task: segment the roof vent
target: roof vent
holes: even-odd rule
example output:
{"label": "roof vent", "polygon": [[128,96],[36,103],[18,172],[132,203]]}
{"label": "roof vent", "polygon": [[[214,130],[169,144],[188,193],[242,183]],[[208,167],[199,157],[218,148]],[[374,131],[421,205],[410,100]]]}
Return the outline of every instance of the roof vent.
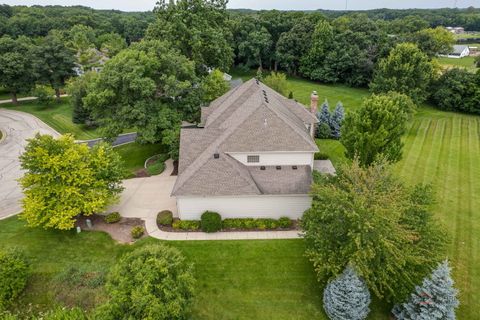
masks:
{"label": "roof vent", "polygon": [[280,166],[276,166],[276,170],[281,170],[282,167]]}
{"label": "roof vent", "polygon": [[297,170],[299,168],[296,166],[292,166],[293,171],[294,170]]}
{"label": "roof vent", "polygon": [[261,166],[260,169],[261,170],[266,170],[266,167],[265,166]]}
{"label": "roof vent", "polygon": [[259,80],[258,79],[254,79],[256,80],[256,84],[259,85]]}
{"label": "roof vent", "polygon": [[214,159],[219,159],[219,153],[214,153]]}

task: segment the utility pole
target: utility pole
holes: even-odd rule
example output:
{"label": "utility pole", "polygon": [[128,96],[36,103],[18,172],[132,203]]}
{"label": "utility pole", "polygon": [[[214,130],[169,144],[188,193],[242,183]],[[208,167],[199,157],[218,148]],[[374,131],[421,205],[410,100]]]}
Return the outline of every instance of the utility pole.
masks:
{"label": "utility pole", "polygon": [[347,12],[348,8],[348,0],[346,0],[345,3],[345,9]]}
{"label": "utility pole", "polygon": [[457,8],[457,1],[459,0],[454,0],[454,8]]}

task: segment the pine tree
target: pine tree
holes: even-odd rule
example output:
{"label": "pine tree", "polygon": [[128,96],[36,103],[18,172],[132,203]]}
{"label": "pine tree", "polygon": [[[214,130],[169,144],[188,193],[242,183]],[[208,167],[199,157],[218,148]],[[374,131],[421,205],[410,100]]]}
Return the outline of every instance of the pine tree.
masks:
{"label": "pine tree", "polygon": [[332,116],[331,117],[330,126],[331,130],[331,134],[334,139],[340,139],[341,135],[341,128],[344,118],[344,110],[342,102],[338,102]]}
{"label": "pine tree", "polygon": [[[331,134],[330,124],[331,122],[331,115],[329,109],[328,101],[326,99],[325,101],[321,107],[321,111],[317,112],[317,117],[319,121],[318,126],[317,135],[316,133],[317,138],[326,139],[330,138]],[[328,126],[328,131],[327,129]]]}
{"label": "pine tree", "polygon": [[324,291],[324,308],[329,318],[333,320],[361,320],[366,318],[369,312],[369,305],[371,301],[370,294],[364,281],[358,277],[352,267],[347,267],[342,275],[341,275],[327,285]]}
{"label": "pine tree", "polygon": [[430,277],[424,279],[421,287],[417,286],[409,301],[405,303],[395,306],[392,312],[398,320],[408,320],[412,319],[427,320],[452,320],[456,319],[455,314],[455,310],[458,306],[459,302],[456,296],[458,292],[453,286],[454,282],[450,275],[450,269],[448,261],[444,261],[434,270]]}

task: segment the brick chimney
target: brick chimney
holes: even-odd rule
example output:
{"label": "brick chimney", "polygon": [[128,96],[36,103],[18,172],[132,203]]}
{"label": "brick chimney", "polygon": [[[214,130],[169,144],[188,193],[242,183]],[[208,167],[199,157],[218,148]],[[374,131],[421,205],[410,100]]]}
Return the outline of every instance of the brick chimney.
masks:
{"label": "brick chimney", "polygon": [[315,115],[316,115],[318,108],[318,96],[316,91],[313,91],[311,95],[311,113]]}

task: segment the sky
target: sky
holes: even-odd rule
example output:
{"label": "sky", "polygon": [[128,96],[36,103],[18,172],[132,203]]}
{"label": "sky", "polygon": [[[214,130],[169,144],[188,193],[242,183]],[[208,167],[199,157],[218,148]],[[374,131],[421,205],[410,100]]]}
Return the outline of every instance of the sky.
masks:
{"label": "sky", "polygon": [[[289,10],[308,10],[323,9],[344,10],[348,1],[348,9],[354,10],[358,10],[378,8],[393,8],[397,9],[410,8],[440,8],[457,6],[463,8],[471,6],[478,8],[480,7],[480,0],[292,0],[288,1],[270,0],[230,0],[228,6],[230,8],[268,9]],[[115,9],[125,11],[145,11],[152,10],[155,4],[156,0],[50,0],[37,0],[29,1],[7,0],[0,0],[0,3],[5,3],[11,5],[63,5],[67,6],[76,5],[81,5],[99,9]]]}

